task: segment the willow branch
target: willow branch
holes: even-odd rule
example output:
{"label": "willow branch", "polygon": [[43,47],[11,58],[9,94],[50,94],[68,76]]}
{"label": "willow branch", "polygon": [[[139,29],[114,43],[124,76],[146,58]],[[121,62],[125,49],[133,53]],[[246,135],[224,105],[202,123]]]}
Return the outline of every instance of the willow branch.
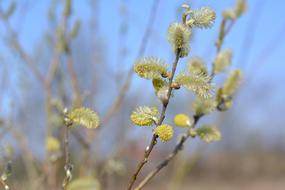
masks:
{"label": "willow branch", "polygon": [[71,172],[72,172],[73,167],[71,163],[70,162],[69,144],[69,129],[72,124],[73,123],[67,123],[66,125],[65,123],[64,134],[64,146],[65,160],[65,164],[64,168],[65,172],[65,177],[62,185],[64,189],[65,188],[71,180],[72,176]]}
{"label": "willow branch", "polygon": [[[140,183],[135,189],[136,190],[140,190],[162,169],[168,165],[170,161],[172,161],[176,156],[183,148],[184,143],[186,142],[190,135],[189,135],[188,131],[183,134],[183,135],[173,150],[160,164],[156,166],[156,168],[147,175]],[[224,39],[228,33],[229,33],[233,26],[234,22],[232,21],[226,29],[226,21],[224,18],[221,24],[217,42],[216,45],[217,51],[217,55],[221,50],[221,48],[224,41]],[[200,119],[200,118],[204,116],[205,115],[194,115],[193,118],[194,122],[192,126],[194,128]],[[214,71],[214,70],[212,67],[211,78],[210,82],[212,81],[215,76]],[[224,103],[222,102],[217,105],[217,110],[219,110],[220,104]]]}
{"label": "willow branch", "polygon": [[[149,145],[149,146],[146,147],[143,159],[140,161],[135,172],[132,177],[129,184],[128,189],[129,190],[131,190],[136,180],[138,175],[142,169],[144,165],[148,162],[148,159],[155,145],[156,145],[158,136],[155,134],[153,134],[153,136]],[[172,69],[171,75],[169,79],[169,86],[166,100],[164,102],[163,100],[163,105],[159,120],[156,125],[157,126],[161,125],[165,117],[165,115],[168,105],[171,95],[173,88],[172,89],[172,84],[176,70],[179,59],[180,50],[179,48],[176,54],[175,60],[173,64]]]}
{"label": "willow branch", "polygon": [[74,106],[76,107],[81,105],[81,100],[80,91],[78,83],[78,79],[75,71],[74,64],[73,60],[70,53],[68,55],[68,60],[67,65],[68,70],[71,80],[72,89],[74,94]]}
{"label": "willow branch", "polygon": [[[155,169],[151,171],[135,189],[135,190],[139,190],[143,188],[159,171],[168,165],[170,161],[174,159],[177,154],[183,149],[183,146],[186,141],[189,137],[189,133],[185,133],[181,138],[177,145],[176,145],[174,149],[161,163],[157,165]],[[194,117],[194,122],[193,127],[195,127],[197,123],[201,116],[195,116],[194,114],[193,119]]]}

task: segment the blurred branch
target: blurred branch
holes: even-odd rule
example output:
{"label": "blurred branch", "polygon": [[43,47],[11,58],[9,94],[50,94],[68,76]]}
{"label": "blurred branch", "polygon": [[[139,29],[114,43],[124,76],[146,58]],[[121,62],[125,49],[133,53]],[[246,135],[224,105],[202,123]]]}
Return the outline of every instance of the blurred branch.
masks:
{"label": "blurred branch", "polygon": [[[0,69],[2,70],[1,74],[0,78],[1,76],[0,85],[0,103],[3,103],[1,102],[4,95],[4,91],[6,83],[7,75],[6,68],[2,68],[4,69]],[[1,104],[0,108],[0,112],[3,106]],[[1,118],[0,120],[0,126],[1,124]],[[4,67],[3,64],[2,67]]]}
{"label": "blurred branch", "polygon": [[[120,107],[127,92],[130,86],[132,80],[133,72],[133,68],[131,67],[128,72],[127,75],[126,79],[119,93],[119,94],[114,102],[103,118],[102,120],[102,124],[100,125],[104,125],[109,122],[109,121],[113,115],[119,108]],[[148,20],[148,22],[141,41],[139,50],[137,56],[137,57],[141,57],[144,53],[151,34],[151,32],[154,22],[156,18],[156,13],[158,9],[159,3],[160,0],[153,0],[153,2],[150,14]]]}
{"label": "blurred branch", "polygon": [[264,7],[265,1],[257,1],[254,6],[254,8],[252,12],[252,15],[250,19],[247,24],[245,37],[242,44],[240,51],[241,52],[237,62],[242,69],[248,62],[249,56],[251,52],[253,43],[256,35],[257,27],[258,25],[265,6]]}
{"label": "blurred branch", "polygon": [[74,95],[73,99],[74,103],[73,107],[77,107],[81,105],[81,98],[80,91],[79,89],[77,76],[75,71],[74,66],[73,60],[70,53],[69,52],[67,59],[69,60],[67,61],[68,71],[71,79],[71,83]]}
{"label": "blurred branch", "polygon": [[271,56],[278,50],[280,46],[284,44],[283,41],[284,43],[285,38],[283,37],[285,30],[285,22],[284,22],[280,30],[275,34],[270,35],[272,36],[272,37],[269,42],[265,45],[256,58],[252,65],[249,66],[248,73],[250,73],[249,77],[247,78],[247,82],[248,84],[253,81],[256,76],[258,72],[267,62],[270,57]]}
{"label": "blurred branch", "polygon": [[43,76],[38,69],[31,58],[21,45],[18,39],[18,36],[14,29],[11,26],[8,20],[3,20],[4,25],[7,31],[11,36],[10,39],[12,46],[19,54],[21,58],[27,65],[31,70],[31,71],[37,80],[41,82],[41,83],[45,85],[45,80]]}
{"label": "blurred branch", "polygon": [[20,155],[23,157],[24,163],[25,168],[27,173],[29,182],[31,186],[31,187],[29,188],[34,189],[32,183],[33,185],[34,180],[37,179],[38,175],[35,166],[33,165],[34,159],[34,157],[32,152],[28,145],[28,140],[25,135],[23,135],[24,133],[13,126],[11,122],[4,124],[2,127],[6,132],[12,135],[23,153],[23,154]]}

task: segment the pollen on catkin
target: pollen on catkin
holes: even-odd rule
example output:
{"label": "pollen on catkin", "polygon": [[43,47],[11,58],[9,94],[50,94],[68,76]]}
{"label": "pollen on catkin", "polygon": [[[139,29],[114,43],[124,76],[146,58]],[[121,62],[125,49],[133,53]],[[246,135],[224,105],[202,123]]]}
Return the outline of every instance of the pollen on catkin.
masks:
{"label": "pollen on catkin", "polygon": [[158,78],[156,78],[152,80],[152,83],[156,93],[156,95],[158,91],[164,87],[167,87],[168,85],[168,84],[165,80]]}
{"label": "pollen on catkin", "polygon": [[158,78],[162,76],[167,75],[168,71],[168,66],[165,61],[159,58],[155,57],[144,57],[137,60],[136,61],[134,67],[134,71],[141,77],[147,79],[151,79]]}
{"label": "pollen on catkin", "polygon": [[173,52],[176,54],[179,50],[179,57],[183,57],[187,56],[190,50],[189,41],[190,43],[191,34],[192,34],[191,30],[184,25],[185,24],[178,23],[174,23],[169,26],[168,31],[167,37],[168,41],[172,46]]}
{"label": "pollen on catkin", "polygon": [[156,121],[159,113],[158,109],[156,107],[152,107],[142,106],[143,107],[139,107],[134,111],[133,112],[130,117],[131,121],[136,125],[141,126],[149,126],[153,125]]}
{"label": "pollen on catkin", "polygon": [[165,124],[163,124],[159,126],[154,129],[154,133],[161,139],[161,141],[165,142],[171,140],[173,136],[173,132],[174,134],[172,126]]}
{"label": "pollen on catkin", "polygon": [[190,27],[206,28],[210,28],[214,22],[216,17],[216,15],[214,11],[211,8],[207,7],[203,7],[197,10],[194,10],[192,14],[192,18],[185,23]]}
{"label": "pollen on catkin", "polygon": [[185,114],[178,114],[174,117],[174,121],[175,125],[179,126],[180,127],[190,127],[193,123],[193,121]]}
{"label": "pollen on catkin", "polygon": [[198,75],[188,75],[184,73],[179,73],[181,74],[178,74],[175,80],[175,82],[176,82],[182,86],[193,92],[200,97],[207,98],[211,97],[212,84],[210,82],[210,78],[211,77],[200,74]]}

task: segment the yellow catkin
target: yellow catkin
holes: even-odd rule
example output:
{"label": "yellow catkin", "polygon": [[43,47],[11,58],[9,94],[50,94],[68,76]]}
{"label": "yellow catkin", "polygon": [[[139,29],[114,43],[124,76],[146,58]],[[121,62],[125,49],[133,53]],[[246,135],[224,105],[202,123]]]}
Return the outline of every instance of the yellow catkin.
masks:
{"label": "yellow catkin", "polygon": [[154,57],[144,57],[137,60],[136,61],[134,67],[134,71],[141,77],[146,79],[150,79],[159,78],[159,77],[167,74],[168,70],[168,66],[165,62],[164,60]]}
{"label": "yellow catkin", "polygon": [[154,124],[157,118],[156,118],[159,113],[158,109],[156,107],[152,107],[142,106],[144,107],[139,107],[131,114],[130,118],[135,125],[142,126],[150,126]]}
{"label": "yellow catkin", "polygon": [[190,127],[192,124],[192,122],[190,118],[185,114],[178,114],[174,117],[174,121],[175,125],[179,126],[180,127]]}
{"label": "yellow catkin", "polygon": [[161,141],[165,142],[171,140],[173,136],[173,132],[174,134],[172,126],[165,124],[163,124],[159,126],[154,129],[154,133],[161,139]]}
{"label": "yellow catkin", "polygon": [[169,26],[167,38],[169,43],[172,45],[173,52],[176,54],[179,49],[180,51],[179,57],[183,57],[187,56],[190,50],[189,41],[190,43],[191,34],[192,34],[190,29],[185,26],[184,24],[178,23],[174,23]]}
{"label": "yellow catkin", "polygon": [[156,93],[162,88],[168,86],[168,84],[165,80],[158,78],[156,78],[152,80],[152,83]]}

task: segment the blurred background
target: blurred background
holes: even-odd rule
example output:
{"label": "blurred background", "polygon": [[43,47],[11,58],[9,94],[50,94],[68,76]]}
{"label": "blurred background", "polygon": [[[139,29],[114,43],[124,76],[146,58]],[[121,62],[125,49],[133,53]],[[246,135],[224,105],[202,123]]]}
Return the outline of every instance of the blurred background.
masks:
{"label": "blurred background", "polygon": [[[78,128],[72,129],[70,137],[71,160],[75,167],[74,178],[91,175],[100,181],[103,189],[125,189],[137,163],[143,155],[144,149],[151,139],[152,129],[133,126],[128,117],[136,106],[143,105],[161,106],[155,95],[150,82],[133,75],[132,68],[135,60],[142,56],[159,56],[171,64],[174,57],[165,35],[169,24],[181,19],[181,5],[186,2],[194,9],[203,6],[209,6],[215,10],[218,15],[212,29],[194,30],[189,57],[183,59],[177,69],[183,70],[188,59],[195,56],[203,57],[210,68],[216,53],[215,42],[217,38],[223,10],[234,5],[236,0],[219,1],[205,0],[184,1],[180,0],[147,0],[143,1],[127,0],[72,0],[69,12],[65,0],[0,0],[0,25],[0,153],[1,173],[8,162],[12,161],[13,172],[7,181],[13,189],[57,189],[63,180],[62,129],[62,111],[64,107],[70,108],[74,106],[83,105],[97,111],[101,119],[101,127],[92,131]],[[207,144],[197,139],[189,140],[185,145],[184,149],[171,164],[158,175],[145,189],[194,190],[210,189],[277,190],[285,189],[285,134],[283,113],[285,106],[284,85],[280,84],[285,81],[285,69],[283,61],[285,46],[284,38],[285,24],[283,12],[285,1],[248,0],[248,9],[245,15],[239,18],[226,38],[223,47],[233,49],[234,54],[232,68],[240,68],[243,73],[243,80],[231,109],[225,113],[216,112],[198,122],[214,124],[220,128],[223,136],[221,141],[211,144]],[[176,93],[170,104],[165,121],[172,124],[173,115],[183,112],[192,115],[191,106],[194,97],[191,93],[181,90]],[[166,143],[159,143],[152,154],[149,162],[140,176],[139,180],[170,152],[176,144],[176,140]],[[58,150],[47,151],[46,138],[53,135],[60,143]],[[228,75],[222,74],[213,81],[218,86]],[[175,129],[176,139],[183,130]]]}

